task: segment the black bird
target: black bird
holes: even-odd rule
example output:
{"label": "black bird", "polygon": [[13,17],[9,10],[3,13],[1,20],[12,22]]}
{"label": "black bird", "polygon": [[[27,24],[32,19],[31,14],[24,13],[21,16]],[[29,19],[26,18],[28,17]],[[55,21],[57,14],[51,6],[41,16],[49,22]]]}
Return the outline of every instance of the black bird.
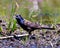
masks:
{"label": "black bird", "polygon": [[41,27],[39,24],[33,23],[29,21],[27,21],[24,19],[23,18],[21,15],[16,15],[16,19],[18,24],[25,30],[29,33],[30,36],[31,34],[31,32],[37,29],[47,29],[54,30],[56,28],[51,28]]}

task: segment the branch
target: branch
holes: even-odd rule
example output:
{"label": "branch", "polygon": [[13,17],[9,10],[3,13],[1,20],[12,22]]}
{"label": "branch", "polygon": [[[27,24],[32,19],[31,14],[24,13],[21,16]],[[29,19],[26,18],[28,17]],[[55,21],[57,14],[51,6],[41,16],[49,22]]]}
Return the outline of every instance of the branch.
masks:
{"label": "branch", "polygon": [[[0,41],[2,39],[14,38],[14,36],[7,36],[3,37],[0,37]],[[28,36],[30,34],[23,34],[21,35],[16,35],[17,37]]]}

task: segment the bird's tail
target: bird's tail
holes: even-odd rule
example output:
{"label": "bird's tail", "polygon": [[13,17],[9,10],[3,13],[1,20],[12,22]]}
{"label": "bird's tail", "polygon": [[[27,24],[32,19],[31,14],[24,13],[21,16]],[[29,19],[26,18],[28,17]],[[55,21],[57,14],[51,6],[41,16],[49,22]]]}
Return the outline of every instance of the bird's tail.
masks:
{"label": "bird's tail", "polygon": [[42,29],[44,29],[55,30],[55,28],[43,27],[39,28]]}
{"label": "bird's tail", "polygon": [[55,28],[53,26],[52,28],[48,27],[40,27],[37,29],[46,29],[51,30],[55,30]]}

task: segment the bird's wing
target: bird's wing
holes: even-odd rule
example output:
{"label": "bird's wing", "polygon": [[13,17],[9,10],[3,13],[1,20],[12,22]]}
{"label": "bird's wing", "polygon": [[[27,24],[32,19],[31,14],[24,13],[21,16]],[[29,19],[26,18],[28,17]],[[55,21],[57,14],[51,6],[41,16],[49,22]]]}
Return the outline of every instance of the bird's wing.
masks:
{"label": "bird's wing", "polygon": [[25,20],[24,24],[29,27],[38,28],[40,28],[40,25],[29,21],[27,20]]}
{"label": "bird's wing", "polygon": [[43,29],[49,29],[54,30],[54,28],[44,27],[43,25],[43,27],[40,25],[39,24],[28,21],[25,20],[24,23],[28,28],[32,28]]}

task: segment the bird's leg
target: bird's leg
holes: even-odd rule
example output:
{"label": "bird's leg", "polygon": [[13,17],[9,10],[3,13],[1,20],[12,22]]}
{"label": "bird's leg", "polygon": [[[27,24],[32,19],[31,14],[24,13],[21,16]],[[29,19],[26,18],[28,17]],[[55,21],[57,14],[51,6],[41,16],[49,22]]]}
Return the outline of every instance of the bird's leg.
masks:
{"label": "bird's leg", "polygon": [[32,35],[31,30],[29,32],[29,39],[35,39],[35,34]]}
{"label": "bird's leg", "polygon": [[29,35],[29,39],[36,39],[36,38],[35,34],[32,34],[30,30]]}
{"label": "bird's leg", "polygon": [[32,33],[31,35],[31,31],[29,31],[29,38],[30,40]]}
{"label": "bird's leg", "polygon": [[31,31],[29,31],[29,35],[31,35]]}

